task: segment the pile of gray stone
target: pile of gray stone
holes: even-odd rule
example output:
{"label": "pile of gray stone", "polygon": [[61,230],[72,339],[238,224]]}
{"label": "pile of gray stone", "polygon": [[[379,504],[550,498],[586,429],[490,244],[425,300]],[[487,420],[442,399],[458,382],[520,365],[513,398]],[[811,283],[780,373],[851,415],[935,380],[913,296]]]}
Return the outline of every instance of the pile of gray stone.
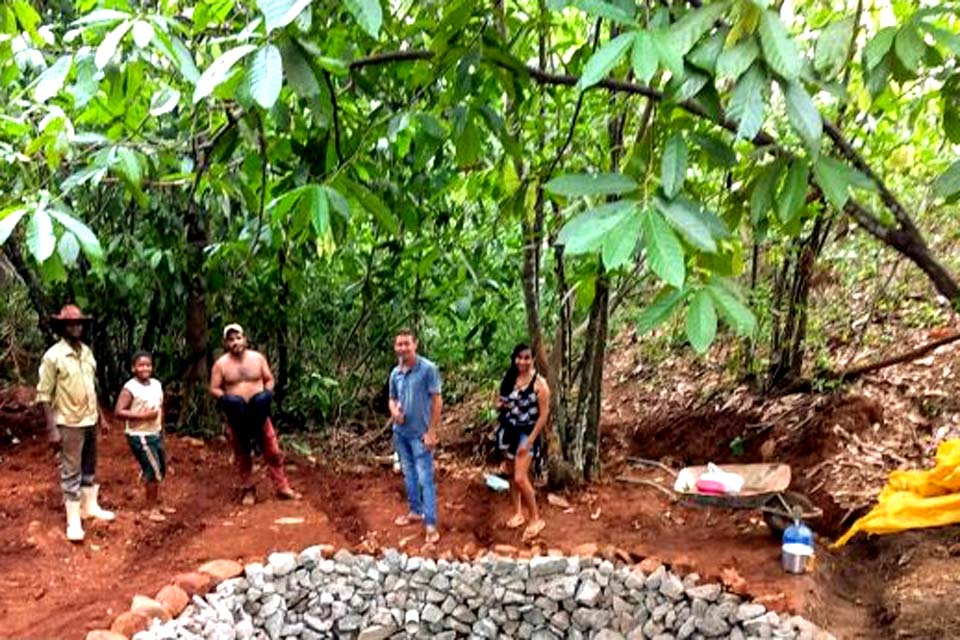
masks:
{"label": "pile of gray stone", "polygon": [[244,575],[221,582],[212,593],[195,597],[178,618],[162,623],[157,619],[149,629],[135,634],[132,640],[263,640],[341,638],[377,640],[392,638],[477,639],[528,638],[543,640],[556,638],[583,639],[790,638],[817,640],[832,637],[801,617],[780,615],[725,591],[720,584],[701,584],[696,573],[682,577],[661,566],[646,574],[635,566],[616,566],[611,561],[589,558],[544,556],[525,561],[489,555],[470,563],[422,558],[387,549],[379,559],[342,550],[327,558],[318,546],[296,553],[273,553],[266,564],[247,564]]}

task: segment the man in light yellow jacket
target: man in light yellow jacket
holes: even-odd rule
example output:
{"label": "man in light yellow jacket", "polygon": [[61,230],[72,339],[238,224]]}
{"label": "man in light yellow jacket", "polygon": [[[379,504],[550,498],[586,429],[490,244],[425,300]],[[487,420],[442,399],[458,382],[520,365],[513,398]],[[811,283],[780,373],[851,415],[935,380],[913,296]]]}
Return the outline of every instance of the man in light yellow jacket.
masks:
{"label": "man in light yellow jacket", "polygon": [[43,407],[47,426],[48,439],[54,451],[59,454],[61,486],[64,495],[67,518],[66,536],[71,542],[83,541],[82,517],[111,521],[115,517],[112,512],[101,509],[98,503],[98,487],[95,483],[96,443],[100,422],[95,384],[96,374],[96,361],[90,348],[82,342],[84,331],[92,319],[74,305],[65,305],[59,314],[51,318],[51,323],[61,339],[44,354],[40,366],[36,400]]}

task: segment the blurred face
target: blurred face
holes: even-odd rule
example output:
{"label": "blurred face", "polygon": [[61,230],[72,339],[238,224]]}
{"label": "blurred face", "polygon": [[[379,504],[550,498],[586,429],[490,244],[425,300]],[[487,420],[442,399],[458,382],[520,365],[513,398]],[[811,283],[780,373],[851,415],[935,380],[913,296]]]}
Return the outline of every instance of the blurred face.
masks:
{"label": "blurred face", "polygon": [[64,332],[67,337],[71,339],[78,340],[83,336],[83,323],[77,322],[68,322],[64,324]]}
{"label": "blurred face", "polygon": [[152,359],[145,356],[141,356],[134,361],[132,368],[134,375],[140,380],[149,380],[152,375]]}
{"label": "blurred face", "polygon": [[244,351],[246,347],[246,343],[244,335],[235,331],[230,331],[225,340],[225,347],[228,352],[234,355],[241,355]]}
{"label": "blurred face", "polygon": [[417,344],[413,336],[407,335],[396,335],[394,346],[397,357],[402,361],[409,364],[415,357]]}
{"label": "blurred face", "polygon": [[529,349],[525,349],[518,354],[515,359],[515,363],[519,372],[526,373],[531,370],[533,363],[532,353]]}

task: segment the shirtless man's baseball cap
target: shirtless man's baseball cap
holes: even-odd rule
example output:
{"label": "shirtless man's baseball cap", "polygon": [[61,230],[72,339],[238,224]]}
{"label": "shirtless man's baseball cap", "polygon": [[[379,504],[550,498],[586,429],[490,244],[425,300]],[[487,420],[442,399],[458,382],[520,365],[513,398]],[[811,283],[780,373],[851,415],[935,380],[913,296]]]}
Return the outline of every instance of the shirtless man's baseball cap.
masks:
{"label": "shirtless man's baseball cap", "polygon": [[244,331],[241,325],[236,323],[232,323],[225,326],[223,330],[223,338],[226,339],[231,332],[235,332],[242,336],[244,335]]}

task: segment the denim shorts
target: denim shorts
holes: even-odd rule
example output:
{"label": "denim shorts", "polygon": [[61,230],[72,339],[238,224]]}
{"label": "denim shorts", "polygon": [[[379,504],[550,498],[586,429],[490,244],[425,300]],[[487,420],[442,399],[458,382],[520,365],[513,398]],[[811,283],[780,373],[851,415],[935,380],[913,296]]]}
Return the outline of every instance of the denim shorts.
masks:
{"label": "denim shorts", "polygon": [[165,452],[162,434],[135,434],[127,433],[126,438],[131,449],[141,468],[141,477],[144,482],[159,482],[163,480],[166,470]]}

